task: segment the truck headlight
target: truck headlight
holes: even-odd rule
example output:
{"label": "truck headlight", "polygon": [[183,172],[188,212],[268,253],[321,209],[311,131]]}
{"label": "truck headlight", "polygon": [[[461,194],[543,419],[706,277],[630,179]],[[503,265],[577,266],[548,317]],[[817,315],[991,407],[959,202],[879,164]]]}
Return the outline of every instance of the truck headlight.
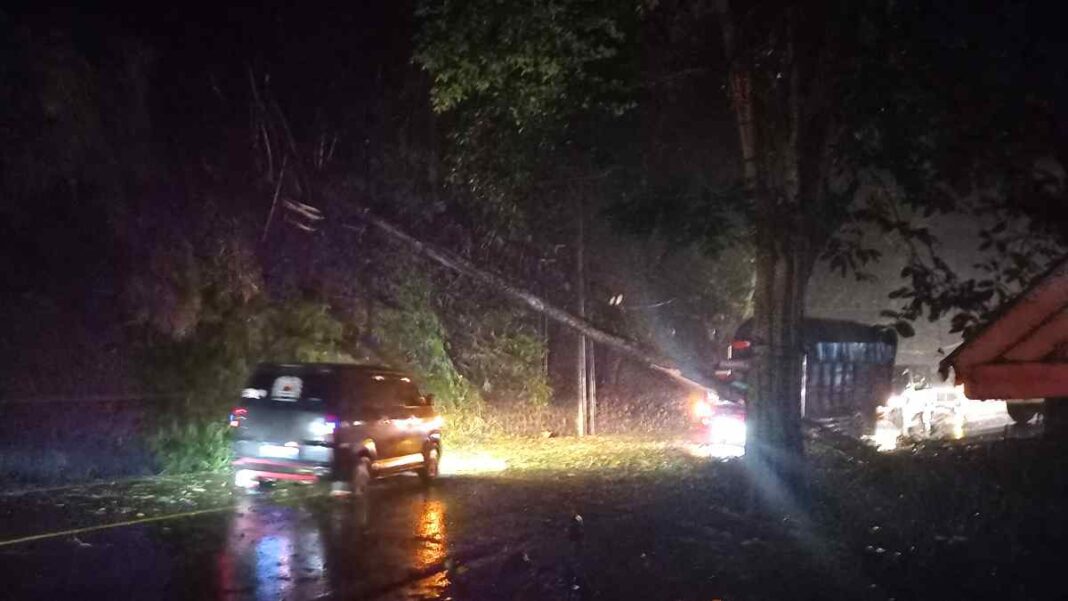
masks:
{"label": "truck headlight", "polygon": [[744,420],[738,416],[724,415],[716,415],[711,418],[709,425],[709,436],[710,442],[741,446],[745,446],[746,436],[746,424]]}

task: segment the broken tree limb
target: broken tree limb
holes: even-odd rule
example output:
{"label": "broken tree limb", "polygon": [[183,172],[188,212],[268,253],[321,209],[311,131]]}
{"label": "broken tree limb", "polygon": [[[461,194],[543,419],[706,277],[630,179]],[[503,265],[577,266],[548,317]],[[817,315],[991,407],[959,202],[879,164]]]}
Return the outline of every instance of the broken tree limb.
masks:
{"label": "broken tree limb", "polygon": [[[355,215],[359,220],[407,246],[413,251],[449,269],[484,283],[517,302],[523,304],[553,320],[598,342],[614,349],[653,370],[668,376],[685,385],[705,390],[719,391],[722,385],[712,379],[697,375],[688,377],[657,353],[645,349],[632,341],[604,331],[591,323],[549,303],[540,297],[512,284],[500,276],[479,267],[459,255],[417,239],[390,223],[366,210],[358,210]],[[361,231],[357,227],[345,224],[346,229]]]}

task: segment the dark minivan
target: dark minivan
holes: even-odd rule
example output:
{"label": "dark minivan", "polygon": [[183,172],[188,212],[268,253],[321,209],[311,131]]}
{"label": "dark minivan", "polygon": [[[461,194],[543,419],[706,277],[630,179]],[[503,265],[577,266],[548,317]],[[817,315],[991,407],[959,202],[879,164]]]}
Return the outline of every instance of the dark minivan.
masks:
{"label": "dark minivan", "polygon": [[410,375],[385,367],[344,364],[261,364],[256,368],[230,417],[233,439],[235,484],[248,488],[262,481],[289,480],[311,482],[324,479],[339,484],[348,483],[353,495],[363,495],[372,477],[415,470],[426,483],[436,478],[441,454],[441,420],[432,407],[432,395],[422,395]]}

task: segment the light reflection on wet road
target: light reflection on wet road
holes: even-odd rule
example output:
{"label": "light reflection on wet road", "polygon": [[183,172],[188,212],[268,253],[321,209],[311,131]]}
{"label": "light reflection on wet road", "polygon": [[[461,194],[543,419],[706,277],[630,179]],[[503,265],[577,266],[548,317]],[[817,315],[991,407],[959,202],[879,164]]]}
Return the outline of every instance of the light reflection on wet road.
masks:
{"label": "light reflection on wet road", "polygon": [[225,547],[219,550],[219,598],[233,601],[306,600],[325,597],[431,599],[440,598],[450,583],[445,571],[447,502],[439,491],[422,491],[410,477],[382,483],[365,505],[346,499],[315,498],[298,505],[278,505],[267,498],[252,496],[240,499],[232,518]]}
{"label": "light reflection on wet road", "polygon": [[292,501],[271,493],[238,496],[232,511],[104,530],[78,536],[63,537],[0,549],[0,578],[9,585],[0,599],[49,599],[71,594],[80,598],[143,598],[220,599],[229,601],[306,600],[325,598],[360,599],[441,599],[450,583],[445,569],[447,552],[448,490],[422,490],[415,478],[399,478],[376,485],[368,504],[357,504],[348,499],[331,499],[314,489],[306,489]]}
{"label": "light reflection on wet road", "polygon": [[[250,498],[242,498],[238,503],[231,521],[226,546],[218,552],[218,579],[224,598],[264,600],[286,598],[314,598],[325,593],[323,580],[325,551],[321,532],[316,528],[300,528],[302,508],[270,505],[256,502]],[[251,591],[244,587],[249,582]]]}
{"label": "light reflection on wet road", "polygon": [[425,589],[429,591],[443,591],[448,586],[449,582],[446,572],[442,568],[446,559],[447,545],[445,514],[445,505],[440,499],[430,498],[425,501],[418,525],[418,540],[420,544],[416,550],[417,569],[424,571],[435,571],[424,583]]}
{"label": "light reflection on wet road", "polygon": [[[233,601],[340,599],[408,600],[559,599],[631,599],[796,598],[795,588],[823,592],[822,598],[868,599],[867,581],[827,578],[833,557],[814,554],[787,531],[773,530],[739,512],[740,472],[735,464],[687,459],[684,464],[620,473],[610,470],[575,473],[562,470],[543,473],[450,476],[428,491],[411,475],[374,483],[367,505],[327,497],[322,489],[294,486],[230,499],[228,486],[220,481],[186,482],[181,489],[200,491],[197,502],[168,503],[178,492],[158,482],[128,487],[108,486],[69,492],[5,497],[0,506],[0,599],[213,599]],[[19,543],[20,537],[50,532],[49,538]],[[789,558],[788,563],[767,560],[771,556]],[[150,523],[131,519],[147,514]],[[139,497],[146,505],[129,507]]]}
{"label": "light reflection on wet road", "polygon": [[[712,553],[694,529],[712,520],[722,532],[724,516],[709,511],[707,493],[697,493],[693,479],[658,487],[645,478],[598,478],[557,474],[551,477],[523,478],[453,476],[426,491],[415,477],[399,477],[375,483],[368,505],[330,498],[314,488],[282,487],[273,492],[235,497],[234,505],[215,512],[109,528],[0,547],[0,599],[214,599],[234,601],[338,599],[409,600],[443,599],[705,599],[721,593],[720,580],[709,577],[713,566],[722,566],[724,548]],[[572,522],[578,513],[585,517],[585,536],[576,537]],[[46,527],[49,519],[37,512],[38,527]],[[672,572],[670,581],[654,572]]]}

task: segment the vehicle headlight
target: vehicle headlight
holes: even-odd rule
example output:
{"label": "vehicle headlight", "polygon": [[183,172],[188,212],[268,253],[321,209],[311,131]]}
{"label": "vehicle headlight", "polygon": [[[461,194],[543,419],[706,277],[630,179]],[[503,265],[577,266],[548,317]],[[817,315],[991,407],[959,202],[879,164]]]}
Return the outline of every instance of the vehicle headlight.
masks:
{"label": "vehicle headlight", "polygon": [[693,402],[692,411],[694,418],[698,420],[702,420],[709,417],[712,413],[712,407],[710,403],[703,399],[698,399]]}
{"label": "vehicle headlight", "polygon": [[746,424],[744,420],[738,416],[726,415],[718,415],[711,418],[709,425],[709,436],[711,442],[721,442],[727,444],[741,446],[745,444],[746,438]]}

